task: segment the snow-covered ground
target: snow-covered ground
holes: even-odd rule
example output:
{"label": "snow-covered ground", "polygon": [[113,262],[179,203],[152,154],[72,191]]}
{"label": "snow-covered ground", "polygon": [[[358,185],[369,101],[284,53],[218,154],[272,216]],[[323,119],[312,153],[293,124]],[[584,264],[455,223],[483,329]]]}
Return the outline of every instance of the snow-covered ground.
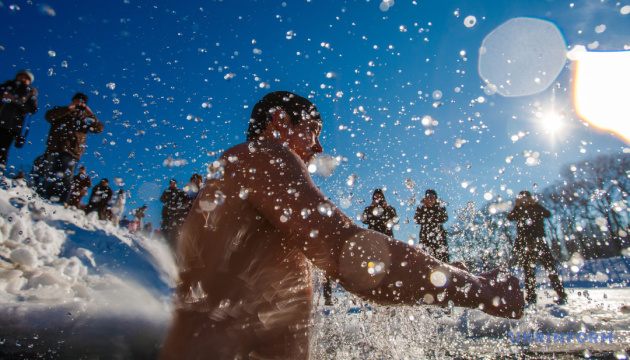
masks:
{"label": "snow-covered ground", "polygon": [[[149,239],[98,220],[95,213],[85,218],[82,212],[51,204],[40,199],[21,183],[0,178],[0,358],[23,358],[68,359],[97,358],[136,359],[155,358],[171,317],[171,290],[176,278],[176,268],[167,246],[161,239]],[[626,287],[630,279],[630,258],[623,257],[593,261],[574,258],[561,269],[570,298],[567,306],[552,305],[552,294],[544,273],[539,272],[539,304],[528,309],[525,317],[518,320],[498,319],[478,311],[455,308],[450,311],[433,307],[384,307],[369,305],[342,291],[336,291],[336,306],[324,307],[321,293],[317,292],[313,326],[312,359],[485,358],[523,356],[590,357],[627,358],[630,345],[630,292]]]}

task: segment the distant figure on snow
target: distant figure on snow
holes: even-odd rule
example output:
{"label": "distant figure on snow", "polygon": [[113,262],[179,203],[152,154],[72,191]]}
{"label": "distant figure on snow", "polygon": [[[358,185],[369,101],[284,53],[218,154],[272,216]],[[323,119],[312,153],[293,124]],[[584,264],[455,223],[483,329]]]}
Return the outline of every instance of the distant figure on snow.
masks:
{"label": "distant figure on snow", "polygon": [[16,147],[21,147],[25,139],[21,135],[25,120],[27,114],[34,114],[38,109],[37,90],[30,85],[34,81],[34,77],[32,73],[26,70],[21,70],[17,72],[14,80],[9,80],[0,85],[0,94],[2,97],[0,104],[0,171],[3,171],[7,164],[8,154],[10,148],[14,140],[18,139],[21,143],[16,143]]}
{"label": "distant figure on snow", "polygon": [[181,205],[184,198],[184,194],[182,190],[177,187],[177,180],[173,179],[169,181],[169,187],[164,191],[159,200],[164,204],[161,213],[162,220],[161,227],[161,231],[165,239],[171,248],[173,248],[176,241],[178,230],[178,225]]}
{"label": "distant figure on snow", "polygon": [[511,221],[516,221],[517,231],[517,238],[514,244],[513,253],[517,258],[524,271],[525,276],[526,300],[528,304],[533,304],[537,303],[536,286],[536,265],[540,262],[548,273],[552,287],[557,293],[556,303],[561,304],[566,304],[567,295],[564,290],[563,284],[558,273],[550,250],[545,238],[544,219],[550,217],[551,213],[534,199],[529,191],[521,191],[517,196],[515,202],[515,206],[511,212],[507,214],[507,219]]}
{"label": "distant figure on snow", "polygon": [[147,205],[146,204],[141,207],[136,209],[135,213],[134,214],[134,219],[137,223],[137,230],[142,230],[143,228],[143,220],[146,216]]}
{"label": "distant figure on snow", "polygon": [[442,224],[448,220],[448,215],[446,209],[437,200],[437,194],[435,190],[430,189],[425,192],[425,196],[422,201],[423,205],[419,206],[416,210],[414,218],[415,222],[421,226],[419,234],[419,245],[428,250],[430,254],[439,260],[448,263],[450,260],[447,238],[447,233]]}
{"label": "distant figure on snow", "polygon": [[112,222],[115,224],[119,224],[121,217],[124,212],[126,201],[127,195],[123,189],[119,189],[118,191],[118,195],[116,199],[114,204],[111,209],[112,213]]}
{"label": "distant figure on snow", "polygon": [[88,190],[92,185],[91,178],[86,172],[85,166],[81,166],[78,171],[78,172],[73,178],[71,183],[70,194],[67,204],[78,209],[82,206],[80,205],[82,198],[88,194]]}
{"label": "distant figure on snow", "polygon": [[106,220],[107,215],[106,212],[109,202],[112,197],[113,193],[112,189],[109,186],[109,182],[107,178],[103,178],[100,183],[93,188],[89,201],[87,205],[84,210],[86,215],[96,210],[98,212],[98,216],[100,220]]}

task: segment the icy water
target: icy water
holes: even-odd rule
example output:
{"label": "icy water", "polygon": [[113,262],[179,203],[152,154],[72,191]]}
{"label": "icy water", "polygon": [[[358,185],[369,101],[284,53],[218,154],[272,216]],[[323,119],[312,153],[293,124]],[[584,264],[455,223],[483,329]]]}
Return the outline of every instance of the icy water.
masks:
{"label": "icy water", "polygon": [[[335,306],[323,306],[323,300],[317,295],[311,346],[313,359],[413,359],[544,358],[627,359],[630,346],[630,312],[626,306],[630,291],[623,287],[618,287],[599,289],[569,288],[570,300],[566,306],[552,305],[551,292],[544,285],[539,292],[539,303],[527,309],[525,316],[518,320],[510,320],[493,317],[476,310],[459,308],[447,309],[429,306],[403,307],[380,306],[367,303],[339,289],[335,298]],[[538,341],[533,337],[531,341],[511,341],[510,336],[539,333]],[[590,334],[596,334],[596,341],[583,340]],[[563,336],[564,342],[554,338],[554,333]],[[567,339],[568,333],[573,333],[577,338]],[[606,336],[612,336],[612,343],[605,336],[602,343],[602,333]]]}

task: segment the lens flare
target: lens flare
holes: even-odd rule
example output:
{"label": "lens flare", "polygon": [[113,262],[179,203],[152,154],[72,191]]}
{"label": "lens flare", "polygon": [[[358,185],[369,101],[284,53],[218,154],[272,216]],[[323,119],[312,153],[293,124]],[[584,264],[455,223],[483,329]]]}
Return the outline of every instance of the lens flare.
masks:
{"label": "lens flare", "polygon": [[598,52],[582,51],[576,54],[577,67],[574,84],[574,102],[576,111],[580,117],[599,129],[609,130],[617,134],[627,142],[630,142],[630,103],[627,98],[630,91],[630,51],[622,51]]}

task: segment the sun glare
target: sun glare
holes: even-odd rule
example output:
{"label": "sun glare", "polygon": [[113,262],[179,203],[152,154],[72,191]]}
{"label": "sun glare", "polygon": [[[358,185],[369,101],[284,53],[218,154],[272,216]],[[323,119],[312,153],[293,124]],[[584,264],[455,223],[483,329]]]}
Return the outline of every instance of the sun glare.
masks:
{"label": "sun glare", "polygon": [[577,66],[574,96],[575,107],[580,117],[597,127],[606,130],[611,130],[630,142],[630,102],[627,97],[630,92],[630,51],[593,52],[585,51],[580,51],[576,54]]}
{"label": "sun glare", "polygon": [[564,116],[560,114],[554,113],[548,113],[542,117],[541,122],[542,125],[548,134],[554,134],[561,130],[563,126],[563,122]]}

